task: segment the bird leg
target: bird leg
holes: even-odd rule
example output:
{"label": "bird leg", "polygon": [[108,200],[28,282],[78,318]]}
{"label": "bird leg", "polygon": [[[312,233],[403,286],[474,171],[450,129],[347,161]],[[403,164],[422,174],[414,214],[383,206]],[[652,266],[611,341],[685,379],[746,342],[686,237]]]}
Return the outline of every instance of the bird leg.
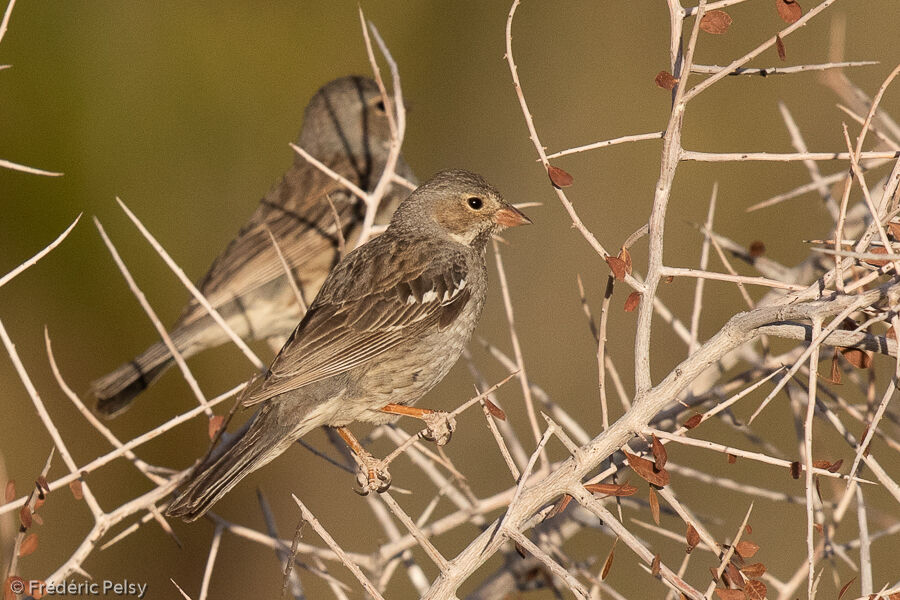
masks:
{"label": "bird leg", "polygon": [[351,450],[359,468],[357,475],[357,481],[360,487],[359,495],[366,495],[371,491],[382,493],[390,487],[391,477],[382,461],[374,458],[371,453],[365,450],[353,434],[345,427],[337,427],[336,430]]}
{"label": "bird leg", "polygon": [[426,425],[426,429],[421,436],[441,447],[450,441],[453,431],[456,427],[456,421],[453,415],[446,412],[395,404],[389,404],[378,410],[386,413],[413,417],[422,420]]}

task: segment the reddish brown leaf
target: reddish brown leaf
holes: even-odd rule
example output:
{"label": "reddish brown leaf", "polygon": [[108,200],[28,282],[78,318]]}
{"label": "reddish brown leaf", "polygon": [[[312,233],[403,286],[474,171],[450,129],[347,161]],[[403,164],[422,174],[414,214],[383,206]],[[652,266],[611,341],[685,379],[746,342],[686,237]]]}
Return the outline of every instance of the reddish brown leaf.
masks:
{"label": "reddish brown leaf", "polygon": [[83,497],[82,481],[78,480],[74,480],[69,483],[70,490],[76,500],[81,500]]}
{"label": "reddish brown leaf", "polygon": [[735,551],[739,554],[738,555],[745,559],[753,557],[759,549],[759,546],[751,541],[743,540],[738,543],[735,547]]}
{"label": "reddish brown leaf", "polygon": [[600,575],[600,580],[605,580],[609,573],[613,564],[615,547],[618,539],[614,543],[605,561],[602,569]]}
{"label": "reddish brown leaf", "polygon": [[15,481],[16,480],[12,479],[7,482],[5,490],[5,502],[8,503],[15,499],[16,493]]}
{"label": "reddish brown leaf", "polygon": [[749,535],[750,533],[751,535],[753,530],[751,525],[750,524],[746,524],[744,530],[745,528],[745,532]]}
{"label": "reddish brown leaf", "polygon": [[654,463],[646,459],[641,458],[625,451],[625,455],[629,465],[639,476],[650,483],[659,487],[665,487],[669,482],[669,473],[665,470],[655,470]]}
{"label": "reddish brown leaf", "polygon": [[799,461],[793,461],[790,466],[790,474],[793,479],[799,479],[801,472],[801,465]]}
{"label": "reddish brown leaf", "polygon": [[762,582],[758,580],[749,580],[746,584],[744,590],[748,599],[749,600],[765,600],[767,593],[767,586]]}
{"label": "reddish brown leaf", "polygon": [[655,78],[655,82],[657,86],[663,89],[670,91],[674,89],[678,82],[678,79],[673,76],[673,75],[666,71],[660,71]]}
{"label": "reddish brown leaf", "polygon": [[666,277],[664,281],[667,284],[669,284],[673,282],[674,280],[674,276],[670,275]]}
{"label": "reddish brown leaf", "polygon": [[746,596],[743,591],[739,590],[733,590],[721,588],[715,588],[716,596],[721,600],[746,600]]}
{"label": "reddish brown leaf", "polygon": [[31,554],[38,548],[38,539],[37,534],[31,533],[26,536],[22,542],[19,549],[18,554],[19,557],[23,557]]}
{"label": "reddish brown leaf", "polygon": [[495,418],[501,421],[506,421],[506,415],[504,411],[499,407],[487,398],[483,398],[484,404],[488,412]]}
{"label": "reddish brown leaf", "polygon": [[208,427],[208,435],[211,440],[215,439],[216,436],[219,432],[223,426],[225,421],[225,417],[221,415],[214,415],[209,418]]}
{"label": "reddish brown leaf", "polygon": [[802,17],[802,9],[796,0],[776,0],[776,7],[779,15],[787,24],[792,24]]}
{"label": "reddish brown leaf", "polygon": [[558,188],[562,188],[571,186],[575,179],[567,172],[561,168],[550,165],[548,168],[548,175],[553,185]]}
{"label": "reddish brown leaf", "polygon": [[829,469],[832,465],[831,461],[823,460],[813,460],[813,467],[820,469],[825,470]]}
{"label": "reddish brown leaf", "polygon": [[854,577],[842,586],[839,592],[838,599],[839,600],[842,598],[852,583],[855,581],[856,577]]}
{"label": "reddish brown leaf", "polygon": [[765,254],[766,248],[763,242],[759,240],[752,242],[749,248],[749,253],[752,258],[757,258]]}
{"label": "reddish brown leaf", "polygon": [[661,525],[660,524],[660,507],[657,493],[652,486],[649,489],[649,504],[651,512],[652,517],[657,526]]}
{"label": "reddish brown leaf", "polygon": [[624,497],[633,495],[637,492],[637,488],[626,483],[621,484],[588,484],[583,487],[591,493],[602,494],[610,496]]}
{"label": "reddish brown leaf", "polygon": [[694,428],[698,426],[702,422],[703,418],[701,414],[695,413],[682,424],[682,426],[689,430]]}
{"label": "reddish brown leaf", "polygon": [[552,509],[548,514],[546,518],[548,519],[554,517],[564,511],[565,509],[573,498],[570,494],[565,494],[557,502]]}
{"label": "reddish brown leaf", "polygon": [[653,455],[655,460],[654,465],[657,470],[662,470],[667,462],[667,452],[664,446],[657,437],[653,433],[651,445]]}
{"label": "reddish brown leaf", "polygon": [[830,377],[828,380],[831,384],[840,385],[842,382],[842,372],[839,365],[839,352],[835,349],[832,360],[831,367],[831,372]]}
{"label": "reddish brown leaf", "polygon": [[785,46],[783,40],[780,35],[776,35],[776,49],[778,56],[781,61],[786,61],[786,51]]}
{"label": "reddish brown leaf", "polygon": [[651,575],[655,577],[659,577],[660,573],[661,562],[660,558],[660,554],[657,553],[654,557],[651,564]]}
{"label": "reddish brown leaf", "polygon": [[887,331],[885,335],[886,339],[892,339],[896,340],[897,339],[895,331],[893,326],[891,326]]}
{"label": "reddish brown leaf", "polygon": [[27,591],[25,581],[20,577],[13,575],[6,578],[4,585],[4,600],[16,600],[20,594],[23,594]]}
{"label": "reddish brown leaf", "polygon": [[633,291],[627,298],[624,307],[625,312],[631,312],[635,310],[639,304],[642,296],[641,292]]}
{"label": "reddish brown leaf", "polygon": [[[874,259],[865,259],[862,261],[873,266],[883,266],[891,262],[890,260]],[[868,249],[868,253],[873,254],[887,254],[887,249],[883,247],[876,247]]]}
{"label": "reddish brown leaf", "polygon": [[20,509],[19,514],[21,524],[24,529],[28,529],[32,524],[32,514],[27,504]]}
{"label": "reddish brown leaf", "polygon": [[607,256],[605,260],[613,274],[616,280],[621,281],[625,279],[627,272],[627,267],[625,262],[619,258],[611,256]]}
{"label": "reddish brown leaf", "polygon": [[832,473],[837,473],[842,465],[844,459],[840,459],[835,462],[829,467],[828,466],[827,470]]}
{"label": "reddish brown leaf", "polygon": [[872,355],[866,351],[856,348],[841,348],[841,352],[846,360],[858,369],[868,369],[872,363]]}
{"label": "reddish brown leaf", "polygon": [[619,253],[618,258],[624,262],[626,269],[626,274],[631,274],[633,270],[632,259],[628,250],[623,247]]}
{"label": "reddish brown leaf", "polygon": [[723,572],[723,581],[730,587],[741,589],[745,586],[745,582],[744,578],[734,563],[728,563],[728,564]]}
{"label": "reddish brown leaf", "polygon": [[742,573],[749,578],[760,577],[766,572],[766,568],[763,563],[753,563],[753,564],[745,566],[741,568]]}
{"label": "reddish brown leaf", "polygon": [[726,33],[733,21],[730,15],[721,10],[711,10],[702,17],[699,25],[700,29],[708,33],[717,35]]}
{"label": "reddish brown leaf", "polygon": [[892,236],[896,240],[900,240],[900,223],[894,222],[889,222],[888,225],[889,231]]}
{"label": "reddish brown leaf", "polygon": [[700,540],[699,534],[692,524],[688,524],[686,535],[687,547],[686,552],[690,554],[695,547],[696,547]]}
{"label": "reddish brown leaf", "polygon": [[735,464],[737,460],[737,456],[733,454],[729,453],[726,454],[728,464]]}

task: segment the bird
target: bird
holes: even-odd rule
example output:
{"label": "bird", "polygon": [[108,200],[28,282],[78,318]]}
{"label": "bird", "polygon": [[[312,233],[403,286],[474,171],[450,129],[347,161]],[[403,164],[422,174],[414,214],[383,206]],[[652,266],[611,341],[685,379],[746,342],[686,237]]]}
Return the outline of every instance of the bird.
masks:
{"label": "bird", "polygon": [[243,407],[259,407],[247,426],[223,449],[212,453],[193,470],[165,513],[191,522],[199,518],[246,475],[273,460],[307,432],[322,425],[337,428],[356,454],[365,453],[345,426],[358,421],[382,425],[402,414],[429,415],[436,412],[411,406],[447,375],[469,340],[482,313],[487,291],[486,246],[492,235],[502,229],[531,223],[530,219],[502,198],[498,191],[477,174],[463,170],[448,170],[437,173],[400,203],[384,232],[346,255],[331,272],[310,307],[264,375],[251,380],[243,393]]}
{"label": "bird", "polygon": [[[271,236],[275,239],[304,297],[314,297],[331,268],[338,262],[342,239],[354,244],[365,215],[365,204],[340,183],[297,154],[291,167],[261,200],[254,214],[214,262],[197,287],[242,339],[268,339],[279,349],[303,314]],[[318,90],[307,105],[297,144],[325,165],[363,190],[373,191],[385,169],[391,136],[384,99],[372,78],[349,76],[331,81]],[[167,346],[161,340],[130,361],[90,384],[97,412],[109,419],[127,410],[137,396],[175,362]],[[184,358],[222,344],[230,339],[194,298],[184,308],[169,335]],[[392,183],[380,205],[375,222],[384,224],[408,189]],[[413,173],[401,155],[394,173],[414,182]]]}

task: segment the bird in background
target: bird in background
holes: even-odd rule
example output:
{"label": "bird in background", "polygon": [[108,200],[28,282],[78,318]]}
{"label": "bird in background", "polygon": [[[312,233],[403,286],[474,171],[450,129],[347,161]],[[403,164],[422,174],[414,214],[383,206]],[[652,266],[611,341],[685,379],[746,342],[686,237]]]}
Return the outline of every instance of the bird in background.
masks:
{"label": "bird in background", "polygon": [[[357,238],[365,213],[365,204],[346,188],[298,155],[290,168],[261,201],[251,218],[214,262],[197,287],[239,336],[248,340],[268,339],[279,348],[303,314],[278,253],[272,242],[271,231],[304,297],[313,298],[338,260],[341,235],[351,245]],[[307,105],[297,145],[363,190],[372,191],[382,175],[389,152],[391,134],[383,98],[375,81],[357,75],[334,80],[319,89]],[[96,411],[111,418],[128,409],[136,396],[154,382],[174,361],[166,345],[161,340],[130,361],[92,383],[90,392],[96,400]],[[174,345],[185,358],[227,342],[230,338],[195,299],[191,299],[169,333]],[[408,190],[392,183],[381,203],[376,222],[385,223]],[[401,155],[394,172],[414,182],[414,177]]]}
{"label": "bird in background", "polygon": [[[243,406],[259,408],[243,430],[197,466],[167,509],[167,515],[195,521],[245,476],[271,461],[313,428],[325,425],[337,428],[363,465],[375,463],[346,427],[356,420],[382,425],[401,413],[427,420],[438,412],[410,407],[446,376],[466,345],[482,313],[487,291],[486,246],[495,231],[532,222],[524,214],[503,200],[499,192],[478,175],[461,169],[439,172],[400,203],[385,232],[348,254],[330,273],[311,306],[265,374],[250,381],[244,392]],[[374,469],[369,468],[369,484],[375,476]]]}

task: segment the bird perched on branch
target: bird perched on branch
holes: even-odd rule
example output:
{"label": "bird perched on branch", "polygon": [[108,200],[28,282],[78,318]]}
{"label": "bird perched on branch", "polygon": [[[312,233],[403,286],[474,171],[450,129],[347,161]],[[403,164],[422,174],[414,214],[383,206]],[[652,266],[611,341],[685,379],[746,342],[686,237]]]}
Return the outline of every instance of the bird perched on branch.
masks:
{"label": "bird perched on branch", "polygon": [[[364,203],[341,184],[298,155],[282,180],[267,193],[246,225],[212,265],[198,287],[236,333],[246,339],[271,339],[279,348],[303,314],[273,242],[273,236],[304,296],[314,298],[331,268],[339,261],[339,240],[355,241],[366,211]],[[321,162],[363,190],[373,191],[383,173],[388,156],[391,134],[383,99],[374,80],[352,75],[332,81],[317,91],[307,106],[297,144]],[[166,345],[161,340],[132,360],[91,384],[98,412],[110,418],[126,410],[137,395],[158,378],[174,361]],[[229,337],[197,301],[193,298],[169,333],[175,345],[185,358],[229,341]],[[389,187],[376,215],[386,222],[397,203],[408,191],[395,184]],[[401,156],[394,172],[408,179],[414,178]]]}
{"label": "bird perched on branch", "polygon": [[486,245],[495,231],[532,222],[502,198],[498,191],[476,174],[460,170],[438,172],[399,205],[385,233],[348,254],[329,275],[315,299],[265,375],[250,381],[244,395],[243,406],[260,406],[246,428],[227,447],[213,454],[197,467],[166,512],[189,521],[197,519],[245,476],[274,459],[308,431],[323,425],[337,427],[368,471],[370,489],[381,489],[374,461],[345,427],[356,420],[382,424],[402,413],[429,421],[440,412],[410,407],[446,375],[470,338],[482,312],[487,290]]}

